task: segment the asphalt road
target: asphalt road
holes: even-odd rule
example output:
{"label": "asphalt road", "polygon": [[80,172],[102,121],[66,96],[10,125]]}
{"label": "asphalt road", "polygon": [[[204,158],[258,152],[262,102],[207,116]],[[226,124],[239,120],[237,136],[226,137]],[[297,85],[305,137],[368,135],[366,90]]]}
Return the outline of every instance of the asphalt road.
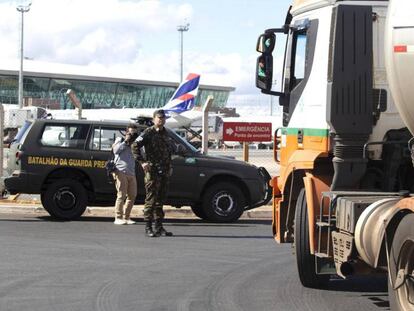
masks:
{"label": "asphalt road", "polygon": [[171,219],[166,221],[166,227],[175,233],[175,237],[147,238],[143,235],[144,227],[142,221],[132,226],[114,226],[110,217],[83,217],[81,221],[57,222],[46,216],[0,214],[0,311],[93,310],[134,310],[153,311],[176,310],[180,311],[195,310],[229,311],[238,310],[254,311],[259,310],[313,310],[317,311],[344,310],[388,310],[388,298],[386,294],[386,281],[384,277],[364,278],[349,281],[335,280],[324,290],[303,289],[297,278],[294,259],[290,245],[276,245],[271,236],[270,221],[242,220],[233,224],[212,224],[190,219]]}

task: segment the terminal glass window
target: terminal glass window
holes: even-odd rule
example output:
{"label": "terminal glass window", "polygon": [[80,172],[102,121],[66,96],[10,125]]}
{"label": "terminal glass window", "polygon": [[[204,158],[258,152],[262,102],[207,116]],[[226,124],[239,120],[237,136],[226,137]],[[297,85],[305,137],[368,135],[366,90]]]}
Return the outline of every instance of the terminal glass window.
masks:
{"label": "terminal glass window", "polygon": [[167,102],[172,96],[176,88],[170,87],[160,86],[138,85],[120,83],[117,90],[117,95],[114,104],[115,107],[136,108],[155,108],[159,107],[164,106]]}
{"label": "terminal glass window", "polygon": [[43,131],[41,139],[41,144],[45,146],[55,147],[84,149],[84,147],[88,131],[88,125],[58,125],[46,125]]}
{"label": "terminal glass window", "polygon": [[[66,94],[67,89],[72,89],[82,104],[82,109],[113,108],[156,108],[164,106],[173,95],[178,85],[160,85],[132,83],[121,81],[105,81],[91,80],[69,79],[62,77],[41,77],[25,76],[23,82],[24,91],[23,94],[24,105],[40,106],[49,109],[75,109]],[[17,75],[0,75],[0,103],[5,104],[18,104],[18,79]],[[200,87],[198,95],[196,96],[195,105],[199,107],[205,103],[208,95],[214,96],[213,107],[225,107],[229,94],[229,90],[219,90]]]}
{"label": "terminal glass window", "polygon": [[196,98],[195,105],[199,107],[201,106],[202,107],[206,101],[209,95],[212,95],[214,98],[213,103],[213,107],[220,108],[221,108],[225,107],[229,96],[229,92],[225,91],[212,90],[206,89],[199,90],[199,94]]}
{"label": "terminal glass window", "polygon": [[18,104],[18,80],[17,76],[0,76],[0,103],[5,104]]}

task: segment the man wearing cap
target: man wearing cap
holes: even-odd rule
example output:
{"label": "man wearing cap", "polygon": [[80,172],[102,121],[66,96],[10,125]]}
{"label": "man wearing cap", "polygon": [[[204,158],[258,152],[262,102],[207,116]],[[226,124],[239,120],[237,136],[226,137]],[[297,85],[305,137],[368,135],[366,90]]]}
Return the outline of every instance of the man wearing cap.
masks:
{"label": "man wearing cap", "polygon": [[135,172],[135,161],[131,146],[138,136],[138,128],[134,123],[127,126],[125,139],[118,137],[112,147],[112,152],[114,153],[115,171],[113,174],[117,191],[117,196],[115,206],[115,219],[114,224],[118,225],[131,224],[136,224],[130,218],[131,211],[137,194],[137,184]]}
{"label": "man wearing cap", "polygon": [[[140,161],[145,174],[144,178],[146,193],[144,211],[144,220],[146,224],[145,232],[148,237],[172,236],[172,233],[165,230],[162,223],[164,217],[163,206],[168,190],[169,178],[172,174],[171,151],[171,142],[165,127],[166,115],[163,109],[153,112],[153,121],[154,125],[146,129],[137,139],[133,149],[134,153]],[[143,146],[145,150],[145,157],[139,152]],[[155,220],[155,226],[153,231],[152,224]]]}

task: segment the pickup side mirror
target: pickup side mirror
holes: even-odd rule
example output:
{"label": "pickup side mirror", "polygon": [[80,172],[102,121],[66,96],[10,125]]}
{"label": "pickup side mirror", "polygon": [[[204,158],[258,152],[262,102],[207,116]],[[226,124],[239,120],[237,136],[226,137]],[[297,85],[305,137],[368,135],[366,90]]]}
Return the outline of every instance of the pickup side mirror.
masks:
{"label": "pickup side mirror", "polygon": [[176,155],[183,156],[185,156],[187,154],[187,150],[183,145],[179,144],[177,144],[176,147]]}

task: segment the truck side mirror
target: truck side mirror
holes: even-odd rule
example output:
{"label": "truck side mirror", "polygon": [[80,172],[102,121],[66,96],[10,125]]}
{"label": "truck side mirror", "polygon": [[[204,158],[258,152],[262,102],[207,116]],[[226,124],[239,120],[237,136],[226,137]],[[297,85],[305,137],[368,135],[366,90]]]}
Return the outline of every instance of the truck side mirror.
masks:
{"label": "truck side mirror", "polygon": [[273,71],[272,72],[273,64],[273,58],[271,54],[263,54],[257,58],[256,73],[256,86],[260,89],[270,91],[272,87],[272,83]]}
{"label": "truck side mirror", "polygon": [[256,47],[257,52],[262,53],[272,53],[273,50],[276,42],[276,37],[274,33],[269,33],[271,34],[266,33],[259,36]]}
{"label": "truck side mirror", "polygon": [[[282,97],[286,95],[282,92],[283,63],[281,63],[279,68],[275,71],[276,76],[280,78],[273,81],[274,76],[273,71],[273,52],[275,48],[276,42],[276,34],[279,33],[286,35],[286,28],[277,28],[275,29],[270,29],[266,30],[264,34],[260,35],[257,42],[256,49],[261,55],[257,58],[256,69],[256,87],[260,89],[263,93]],[[272,90],[273,84],[279,89],[276,91]],[[278,63],[278,60],[283,58],[276,57],[276,63]],[[278,48],[276,52],[279,52]]]}

